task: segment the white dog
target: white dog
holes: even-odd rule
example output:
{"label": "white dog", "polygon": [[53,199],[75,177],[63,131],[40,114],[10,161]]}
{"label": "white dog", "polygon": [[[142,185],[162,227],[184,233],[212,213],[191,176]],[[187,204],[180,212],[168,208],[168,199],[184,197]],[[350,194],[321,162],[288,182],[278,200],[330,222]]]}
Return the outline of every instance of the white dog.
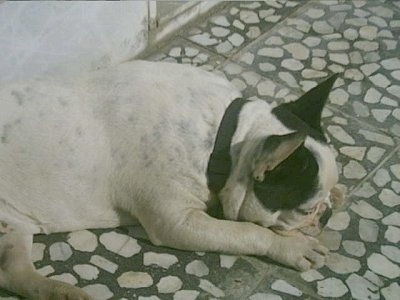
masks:
{"label": "white dog", "polygon": [[[326,143],[320,124],[321,112],[336,77],[332,77],[307,93],[297,101],[272,109],[264,100],[247,101],[239,99],[241,95],[227,80],[197,68],[174,64],[137,61],[74,78],[62,79],[36,79],[5,83],[0,86],[0,287],[32,299],[91,299],[82,289],[43,277],[36,272],[30,258],[33,234],[71,231],[92,228],[105,228],[140,222],[153,244],[194,251],[217,251],[235,254],[267,256],[281,263],[302,270],[323,265],[327,250],[314,239],[299,233],[291,234],[287,231],[317,225],[319,216],[325,224],[329,216],[329,195],[338,178],[334,155]],[[220,201],[225,219],[212,218],[206,211],[213,201]]]}

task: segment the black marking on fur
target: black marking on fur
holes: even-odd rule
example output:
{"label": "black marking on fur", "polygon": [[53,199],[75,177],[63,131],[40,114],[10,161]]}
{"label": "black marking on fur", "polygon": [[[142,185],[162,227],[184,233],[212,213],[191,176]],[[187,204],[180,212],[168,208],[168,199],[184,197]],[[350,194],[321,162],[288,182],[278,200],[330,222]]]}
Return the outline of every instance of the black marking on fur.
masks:
{"label": "black marking on fur", "polygon": [[61,106],[66,107],[68,106],[68,102],[62,98],[58,98],[58,100],[57,98],[58,102]]}
{"label": "black marking on fur", "polygon": [[9,142],[10,133],[14,126],[17,125],[21,124],[21,119],[18,119],[13,122],[9,123],[3,125],[3,131],[0,139],[3,144],[5,144]]}
{"label": "black marking on fur", "polygon": [[312,197],[318,189],[319,180],[318,179],[318,164],[313,154],[302,144],[297,150],[273,170],[266,172],[263,182],[254,181],[254,192],[256,196],[265,208],[273,211],[282,210],[290,210],[298,207]]}
{"label": "black marking on fur", "polygon": [[8,268],[9,258],[11,250],[15,247],[11,244],[6,244],[2,250],[2,252],[0,258],[0,269],[4,270],[5,272]]}
{"label": "black marking on fur", "polygon": [[302,132],[316,140],[322,143],[327,143],[327,140],[321,129],[321,131],[315,129],[311,127],[306,123],[300,119],[288,109],[284,104],[273,109],[272,112],[278,119],[278,120],[288,128],[300,132]]}
{"label": "black marking on fur", "polygon": [[11,95],[15,97],[18,104],[18,105],[22,106],[24,103],[26,99],[25,98],[22,93],[21,93],[17,91],[13,91],[12,90]]}
{"label": "black marking on fur", "polygon": [[338,74],[335,74],[326,80],[307,92],[297,100],[293,102],[283,104],[273,109],[272,112],[284,125],[291,129],[304,132],[315,139],[321,142],[327,142],[321,127],[321,119],[322,111],[325,105],[333,85],[337,78]]}
{"label": "black marking on fur", "polygon": [[332,215],[332,209],[328,207],[324,212],[320,218],[319,221],[322,226],[325,227],[329,220]]}
{"label": "black marking on fur", "polygon": [[75,131],[77,136],[82,136],[83,135],[83,131],[81,127],[77,127]]}
{"label": "black marking on fur", "polygon": [[5,144],[6,143],[8,143],[8,138],[9,132],[11,129],[11,125],[9,124],[5,124],[3,127],[3,132],[1,138],[1,142]]}
{"label": "black marking on fur", "polygon": [[7,228],[8,227],[8,223],[4,222],[5,221],[0,221],[0,224],[2,228]]}

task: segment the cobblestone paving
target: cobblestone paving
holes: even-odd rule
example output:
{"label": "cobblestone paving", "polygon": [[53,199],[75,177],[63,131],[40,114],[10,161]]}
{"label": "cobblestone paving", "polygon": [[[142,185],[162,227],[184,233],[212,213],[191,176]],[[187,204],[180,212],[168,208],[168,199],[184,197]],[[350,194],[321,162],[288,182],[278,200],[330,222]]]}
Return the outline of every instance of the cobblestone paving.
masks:
{"label": "cobblestone paving", "polygon": [[[322,269],[299,273],[262,258],[229,256],[211,253],[193,253],[152,246],[140,227],[119,228],[114,230],[95,230],[35,237],[33,256],[36,266],[42,274],[81,286],[97,299],[250,299],[399,299],[400,291],[400,75],[400,1],[338,1],[334,0],[308,1],[269,0],[258,2],[225,2],[208,18],[190,26],[148,55],[147,59],[191,64],[225,74],[249,99],[263,99],[273,105],[293,100],[334,72],[340,74],[324,113],[323,124],[336,151],[341,184],[347,187],[349,196],[345,205],[336,212],[319,238],[331,251],[326,265]],[[0,291],[0,299],[18,299],[10,295]]]}

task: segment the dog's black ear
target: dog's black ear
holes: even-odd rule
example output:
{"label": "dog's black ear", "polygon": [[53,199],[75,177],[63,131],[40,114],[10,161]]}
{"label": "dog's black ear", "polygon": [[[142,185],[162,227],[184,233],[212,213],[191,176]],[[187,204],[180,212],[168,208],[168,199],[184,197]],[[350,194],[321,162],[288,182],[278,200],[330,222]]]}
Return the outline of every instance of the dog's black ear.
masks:
{"label": "dog's black ear", "polygon": [[322,133],[321,124],[321,119],[322,111],[325,105],[332,87],[335,82],[337,78],[338,74],[334,74],[323,82],[319,84],[306,93],[297,100],[293,102],[283,104],[274,109],[278,111],[282,109],[289,111],[311,127],[321,133]]}
{"label": "dog's black ear", "polygon": [[265,173],[274,169],[281,163],[285,160],[304,143],[306,136],[303,132],[294,132],[289,134],[283,135],[273,135],[266,138],[258,155],[256,155],[254,162],[253,175],[254,179],[261,182],[264,180]]}

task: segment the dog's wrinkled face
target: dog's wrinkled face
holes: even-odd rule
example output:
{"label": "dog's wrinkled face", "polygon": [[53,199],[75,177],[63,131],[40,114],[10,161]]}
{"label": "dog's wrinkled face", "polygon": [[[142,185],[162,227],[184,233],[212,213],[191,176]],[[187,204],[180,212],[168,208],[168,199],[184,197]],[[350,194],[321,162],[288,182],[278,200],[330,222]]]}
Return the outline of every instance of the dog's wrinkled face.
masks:
{"label": "dog's wrinkled face", "polygon": [[310,235],[317,235],[328,221],[331,214],[330,190],[334,188],[338,177],[333,153],[330,148],[311,139],[300,146],[286,159],[275,168],[266,172],[263,178],[256,176],[249,180],[245,197],[239,213],[239,219],[254,222],[266,227],[282,231],[298,229]]}
{"label": "dog's wrinkled face", "polygon": [[260,177],[256,163],[254,175],[249,181],[244,199],[239,212],[239,219],[249,221],[278,230],[287,230],[299,229],[307,234],[314,235],[318,233],[328,221],[331,214],[330,190],[336,185],[338,176],[333,151],[326,145],[309,138],[273,169],[267,171]]}
{"label": "dog's wrinkled face", "polygon": [[[328,221],[331,214],[330,192],[337,183],[338,175],[334,154],[328,145],[320,124],[322,111],[331,89],[336,79],[335,75],[308,92],[296,101],[278,106],[272,110],[272,114],[281,122],[288,133],[274,135],[270,134],[253,149],[251,168],[244,185],[236,218],[240,220],[253,222],[276,230],[285,231],[299,229],[305,233],[313,235],[317,234]],[[233,195],[229,187],[222,194],[223,199]]]}

